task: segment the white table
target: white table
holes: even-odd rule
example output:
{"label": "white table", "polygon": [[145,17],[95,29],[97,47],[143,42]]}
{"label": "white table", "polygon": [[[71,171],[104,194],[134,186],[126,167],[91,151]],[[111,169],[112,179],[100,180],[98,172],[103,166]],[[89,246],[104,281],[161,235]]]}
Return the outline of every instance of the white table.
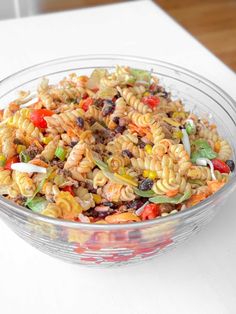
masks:
{"label": "white table", "polygon": [[[190,314],[236,314],[236,230],[235,226],[236,214],[232,204],[236,200],[233,196],[211,224],[197,236],[176,250],[148,263],[135,266],[108,270],[90,269],[64,263],[42,254],[24,242],[15,235],[0,221],[0,312],[4,314],[80,313],[85,314],[155,314],[159,313]],[[220,86],[236,98],[236,78],[234,73],[202,46],[160,9],[150,1],[139,1],[101,7],[0,22],[0,79],[24,67],[50,59],[70,55],[94,53],[116,53],[145,56],[164,60],[184,66],[205,76]]]}

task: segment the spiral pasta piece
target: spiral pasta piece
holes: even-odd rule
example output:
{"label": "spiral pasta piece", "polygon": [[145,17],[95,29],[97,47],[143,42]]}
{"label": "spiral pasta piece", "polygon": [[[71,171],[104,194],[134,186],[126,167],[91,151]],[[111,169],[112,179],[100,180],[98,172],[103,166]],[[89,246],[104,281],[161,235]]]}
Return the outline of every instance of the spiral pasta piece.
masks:
{"label": "spiral pasta piece", "polygon": [[228,158],[229,160],[232,154],[232,150],[231,147],[227,141],[225,140],[221,140],[220,143],[220,150],[218,154],[218,158],[219,158],[224,161],[228,160]]}
{"label": "spiral pasta piece", "polygon": [[145,93],[146,89],[143,85],[138,85],[134,86],[131,88],[130,89],[135,95],[140,96],[141,96]]}
{"label": "spiral pasta piece", "polygon": [[188,177],[192,179],[197,179],[205,181],[210,181],[212,179],[210,169],[211,168],[199,166],[193,166],[188,170],[187,175]]}
{"label": "spiral pasta piece", "polygon": [[124,99],[122,98],[124,97],[121,97],[117,99],[115,103],[115,109],[112,115],[114,117],[118,117],[120,118],[125,116],[125,112],[126,112],[127,105]]}
{"label": "spiral pasta piece", "polygon": [[13,179],[16,183],[22,195],[26,197],[32,197],[36,188],[34,182],[33,184],[33,180],[25,173],[17,171],[13,171]]}
{"label": "spiral pasta piece", "polygon": [[135,195],[132,187],[128,186],[125,186],[121,188],[120,193],[120,200],[123,201],[131,201],[135,199]]}
{"label": "spiral pasta piece", "polygon": [[216,142],[219,138],[219,137],[218,133],[216,129],[210,130],[210,129],[205,127],[201,127],[201,128],[198,134],[200,138],[205,138],[203,139],[209,140],[213,142]]}
{"label": "spiral pasta piece", "polygon": [[151,125],[155,120],[152,114],[150,113],[142,114],[140,113],[135,110],[130,110],[127,115],[130,120],[135,124],[138,126],[142,127],[146,127]]}
{"label": "spiral pasta piece", "polygon": [[109,167],[113,172],[117,172],[120,168],[125,166],[128,163],[126,159],[120,156],[113,156],[111,157],[107,160],[107,163]]}
{"label": "spiral pasta piece", "polygon": [[104,186],[107,182],[108,180],[106,176],[105,176],[101,170],[95,169],[97,170],[94,175],[93,180],[93,187],[96,188]]}
{"label": "spiral pasta piece", "polygon": [[43,118],[47,121],[47,125],[49,129],[53,128],[57,130],[57,132],[62,133],[68,129],[69,127],[74,128],[75,128],[76,124],[75,123],[77,119],[77,118],[81,116],[81,111],[79,110],[74,110],[72,111],[68,111],[58,114],[54,114],[51,116],[50,116]]}
{"label": "spiral pasta piece", "polygon": [[28,117],[29,115],[29,111],[21,109],[21,110],[16,112],[8,121],[8,125],[19,129],[25,132],[28,136],[39,139],[42,138],[42,134],[38,128],[34,126],[34,124],[30,121]]}
{"label": "spiral pasta piece", "polygon": [[0,187],[5,186],[11,185],[12,181],[11,172],[10,170],[4,170],[0,171]]}
{"label": "spiral pasta piece", "polygon": [[62,191],[55,196],[56,205],[60,208],[61,212],[62,218],[67,219],[73,220],[81,213],[83,209],[81,206],[72,195],[68,192],[62,192]]}
{"label": "spiral pasta piece", "polygon": [[47,161],[51,161],[54,157],[55,156],[55,152],[57,148],[59,141],[59,136],[56,136],[53,140],[46,145],[40,155],[41,156],[47,160]]}
{"label": "spiral pasta piece", "polygon": [[179,187],[179,185],[175,182],[171,182],[167,179],[161,179],[154,183],[152,190],[158,195],[162,195],[167,193],[171,191],[177,190]]}
{"label": "spiral pasta piece", "polygon": [[58,218],[62,217],[62,211],[61,209],[57,204],[53,203],[49,203],[46,208],[42,210],[41,214],[52,218]]}
{"label": "spiral pasta piece", "polygon": [[115,122],[112,120],[111,115],[105,116],[105,117],[103,116],[101,111],[95,107],[96,106],[91,105],[86,113],[86,118],[93,118],[98,121],[100,122],[104,122],[106,126],[110,129],[114,129],[117,126]]}
{"label": "spiral pasta piece", "polygon": [[131,163],[134,169],[139,170],[143,170],[159,171],[162,169],[160,161],[155,158],[150,157],[149,157],[142,158],[131,158]]}
{"label": "spiral pasta piece", "polygon": [[4,155],[7,159],[10,158],[16,154],[16,146],[14,143],[15,134],[15,130],[13,128],[3,127],[4,128],[0,129],[0,138],[1,150]]}
{"label": "spiral pasta piece", "polygon": [[188,154],[185,150],[183,145],[181,144],[177,144],[175,145],[171,145],[170,148],[170,156],[176,161],[177,161],[179,168],[179,173],[182,174],[182,175],[187,173],[192,164],[190,160],[190,156]]}
{"label": "spiral pasta piece", "polygon": [[81,206],[82,206],[83,210],[88,210],[90,208],[95,206],[95,203],[92,194],[88,192],[88,189],[82,187],[78,187],[75,192],[76,196],[77,196],[76,198]]}
{"label": "spiral pasta piece", "polygon": [[128,88],[121,89],[120,87],[117,87],[117,89],[122,96],[124,98],[128,105],[132,107],[139,112],[143,114],[148,113],[146,112],[151,112],[151,109],[146,105],[141,102]]}
{"label": "spiral pasta piece", "polygon": [[161,126],[159,122],[155,122],[157,123],[152,124],[150,127],[153,137],[154,149],[155,151],[155,145],[159,144],[161,140],[163,140],[165,136]]}
{"label": "spiral pasta piece", "polygon": [[55,197],[60,191],[57,185],[54,184],[50,182],[46,182],[43,186],[41,192],[41,193],[45,195],[46,199],[50,201],[54,201],[55,199]]}

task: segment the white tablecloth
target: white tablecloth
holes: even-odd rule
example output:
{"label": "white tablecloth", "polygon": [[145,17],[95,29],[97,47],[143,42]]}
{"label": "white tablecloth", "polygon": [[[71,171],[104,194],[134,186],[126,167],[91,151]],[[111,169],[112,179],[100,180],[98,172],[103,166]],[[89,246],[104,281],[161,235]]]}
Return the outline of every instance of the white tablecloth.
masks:
{"label": "white tablecloth", "polygon": [[[155,314],[159,313],[204,314],[236,314],[236,230],[235,226],[236,212],[233,203],[236,199],[232,196],[213,222],[197,236],[179,248],[153,261],[136,266],[113,269],[89,269],[65,263],[44,255],[21,240],[0,221],[0,312],[4,314],[31,314],[54,313],[58,314],[79,312],[83,314]],[[155,5],[149,1],[139,1],[87,9],[0,22],[0,79],[24,67],[46,60],[70,55],[96,53],[115,53],[137,55],[159,59],[174,63],[188,68],[203,75],[220,86],[236,98],[236,75]]]}

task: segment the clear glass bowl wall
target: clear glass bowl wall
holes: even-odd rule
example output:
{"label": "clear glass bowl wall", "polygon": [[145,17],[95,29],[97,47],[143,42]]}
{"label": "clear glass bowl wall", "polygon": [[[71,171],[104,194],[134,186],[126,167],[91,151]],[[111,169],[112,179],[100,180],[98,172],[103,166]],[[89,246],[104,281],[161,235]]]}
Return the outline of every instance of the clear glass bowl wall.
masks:
{"label": "clear glass bowl wall", "polygon": [[[27,209],[14,204],[0,196],[0,215],[11,229],[26,241],[43,252],[66,261],[96,267],[110,267],[143,261],[154,257],[173,248],[197,232],[212,219],[218,209],[222,208],[224,202],[233,191],[235,187],[235,175],[233,175],[229,183],[222,189],[215,194],[198,205],[175,214],[149,221],[139,223],[107,225],[84,224],[49,218],[34,213]],[[55,83],[70,73],[75,72],[82,75],[91,73],[94,68],[102,68],[113,69],[116,64],[129,66],[141,69],[150,70],[160,78],[160,83],[169,91],[175,99],[180,98],[189,110],[194,108],[194,112],[202,116],[207,117],[217,124],[222,135],[227,138],[233,147],[235,161],[236,137],[236,113],[234,100],[218,87],[207,80],[185,69],[164,62],[136,57],[108,55],[99,56],[79,56],[60,59],[37,65],[16,73],[0,82],[0,108],[4,107],[17,96],[17,90],[28,90],[35,92],[39,83],[44,76],[50,79],[50,83]]]}

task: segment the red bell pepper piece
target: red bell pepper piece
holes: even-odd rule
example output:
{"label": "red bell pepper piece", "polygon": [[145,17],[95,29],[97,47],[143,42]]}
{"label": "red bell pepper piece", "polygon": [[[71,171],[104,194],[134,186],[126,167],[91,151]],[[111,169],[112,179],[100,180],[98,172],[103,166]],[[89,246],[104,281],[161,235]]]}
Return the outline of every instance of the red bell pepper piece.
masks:
{"label": "red bell pepper piece", "polygon": [[13,163],[17,163],[21,160],[19,160],[19,156],[17,155],[16,155],[12,157],[7,160],[5,165],[4,168],[6,170],[11,170],[11,166]]}
{"label": "red bell pepper piece", "polygon": [[75,196],[75,194],[72,186],[66,186],[62,188],[62,191],[68,192],[73,196]]}
{"label": "red bell pepper piece", "polygon": [[211,162],[213,163],[214,169],[215,170],[217,170],[222,173],[230,173],[230,169],[229,167],[226,163],[219,159],[212,159]]}
{"label": "red bell pepper piece", "polygon": [[160,215],[160,206],[157,204],[149,204],[147,205],[146,205],[141,215],[141,220],[148,220],[153,219]]}
{"label": "red bell pepper piece", "polygon": [[89,107],[89,106],[93,104],[93,99],[91,97],[87,97],[89,98],[84,99],[82,105],[82,109],[85,111],[87,111]]}
{"label": "red bell pepper piece", "polygon": [[146,96],[142,98],[142,102],[147,105],[151,108],[153,109],[154,108],[158,106],[160,102],[160,98],[155,96]]}
{"label": "red bell pepper piece", "polygon": [[33,122],[34,126],[45,129],[47,127],[47,123],[44,117],[53,115],[54,113],[53,111],[46,109],[34,109],[30,115],[30,120]]}

